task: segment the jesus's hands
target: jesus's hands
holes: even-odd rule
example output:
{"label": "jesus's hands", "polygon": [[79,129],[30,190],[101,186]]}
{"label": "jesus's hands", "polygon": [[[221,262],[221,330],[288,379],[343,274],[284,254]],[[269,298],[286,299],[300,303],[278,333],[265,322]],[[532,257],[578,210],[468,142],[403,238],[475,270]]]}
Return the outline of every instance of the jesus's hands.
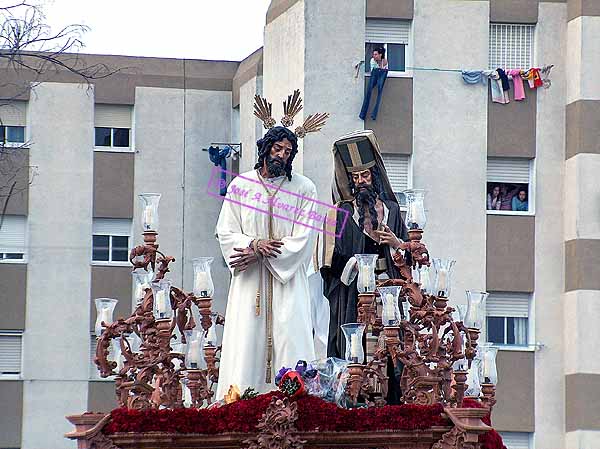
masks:
{"label": "jesus's hands", "polygon": [[281,254],[280,247],[283,246],[283,242],[275,240],[266,239],[264,240],[258,240],[254,242],[252,246],[245,248],[234,248],[235,253],[230,258],[234,260],[230,263],[230,267],[236,269],[237,272],[243,272],[252,264],[258,260],[258,255],[265,257],[272,257],[276,258],[277,254]]}

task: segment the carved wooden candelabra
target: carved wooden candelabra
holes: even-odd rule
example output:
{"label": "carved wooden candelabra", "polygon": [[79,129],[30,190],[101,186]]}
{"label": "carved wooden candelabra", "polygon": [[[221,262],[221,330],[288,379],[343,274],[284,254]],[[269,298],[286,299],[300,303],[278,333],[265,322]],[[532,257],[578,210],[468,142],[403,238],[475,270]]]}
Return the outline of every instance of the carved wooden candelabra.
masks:
{"label": "carved wooden candelabra", "polygon": [[[199,369],[187,366],[184,354],[174,352],[170,342],[175,338],[175,327],[179,330],[182,343],[186,343],[186,331],[197,329],[207,333],[212,324],[211,304],[213,299],[209,297],[199,298],[176,287],[170,287],[168,304],[173,312],[172,318],[158,319],[153,315],[154,295],[150,288],[146,289],[143,299],[129,318],[120,318],[111,324],[102,323],[102,332],[98,339],[95,361],[102,377],[115,376],[117,401],[121,407],[139,409],[164,407],[171,408],[183,407],[184,399],[183,382],[191,393],[191,407],[199,407],[211,401],[213,394],[211,386],[218,381],[218,354],[222,348],[208,345],[202,349],[207,368]],[[144,231],[143,237],[145,243],[132,249],[129,258],[134,270],[151,268],[155,274],[154,282],[161,280],[169,270],[169,264],[175,260],[172,256],[166,256],[158,250],[157,231]],[[117,361],[108,359],[112,340],[118,341],[123,360],[122,366],[119,370]],[[135,352],[127,337],[134,334],[141,339],[140,351]],[[193,306],[198,308],[200,323],[195,322],[192,311]],[[218,316],[215,324],[224,325],[224,317]]]}

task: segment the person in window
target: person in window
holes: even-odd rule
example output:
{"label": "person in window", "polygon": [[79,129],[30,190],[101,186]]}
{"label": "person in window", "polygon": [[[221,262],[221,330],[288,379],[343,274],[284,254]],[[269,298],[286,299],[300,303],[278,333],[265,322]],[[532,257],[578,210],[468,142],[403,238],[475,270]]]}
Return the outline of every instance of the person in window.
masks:
{"label": "person in window", "polygon": [[377,97],[375,106],[372,111],[371,116],[372,121],[376,119],[381,101],[384,85],[387,78],[388,70],[388,62],[385,56],[385,49],[382,47],[378,47],[373,51],[370,63],[371,70],[369,84],[366,91],[361,111],[359,115],[361,120],[365,120],[370,104],[372,90],[377,86]]}
{"label": "person in window", "polygon": [[500,210],[502,201],[501,200],[500,189],[500,185],[494,185],[491,191],[487,195],[487,210]]}
{"label": "person in window", "polygon": [[501,185],[501,205],[500,210],[504,210],[511,211],[513,210],[512,205],[512,199],[518,192],[522,187],[522,185],[516,184],[511,184],[505,183]]}
{"label": "person in window", "polygon": [[517,195],[512,198],[512,211],[528,211],[528,207],[527,190],[523,188],[519,189],[519,190]]}

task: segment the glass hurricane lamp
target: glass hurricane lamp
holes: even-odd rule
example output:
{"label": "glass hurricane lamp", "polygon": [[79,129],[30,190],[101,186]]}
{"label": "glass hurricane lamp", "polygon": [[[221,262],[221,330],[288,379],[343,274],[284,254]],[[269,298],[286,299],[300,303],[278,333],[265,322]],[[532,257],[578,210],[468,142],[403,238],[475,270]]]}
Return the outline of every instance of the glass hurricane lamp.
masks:
{"label": "glass hurricane lamp", "polygon": [[193,264],[194,277],[193,290],[194,295],[199,298],[209,298],[213,296],[214,290],[214,286],[211,274],[211,264],[215,258],[212,257],[200,257],[192,260]]}
{"label": "glass hurricane lamp", "polygon": [[139,195],[142,205],[142,219],[143,231],[158,231],[159,223],[158,207],[161,196],[161,194],[157,193],[143,193]]}
{"label": "glass hurricane lamp", "polygon": [[358,271],[357,288],[359,293],[370,293],[375,292],[376,285],[375,270],[375,266],[378,256],[377,254],[355,254],[355,258],[357,259],[358,267]]}
{"label": "glass hurricane lamp", "polygon": [[101,324],[103,322],[107,325],[112,324],[113,320],[113,313],[118,300],[111,298],[96,298],[94,301],[96,306],[97,316],[95,324],[95,335],[99,338],[104,329]]}
{"label": "glass hurricane lamp", "polygon": [[353,363],[363,363],[365,357],[362,342],[365,329],[365,325],[360,323],[348,323],[341,326],[341,328],[344,334],[346,342],[345,359]]}

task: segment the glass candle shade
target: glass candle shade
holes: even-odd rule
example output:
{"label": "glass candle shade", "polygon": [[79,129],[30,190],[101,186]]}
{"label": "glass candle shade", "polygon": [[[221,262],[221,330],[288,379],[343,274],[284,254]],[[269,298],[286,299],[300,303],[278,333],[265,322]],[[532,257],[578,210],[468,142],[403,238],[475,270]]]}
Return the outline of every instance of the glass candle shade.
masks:
{"label": "glass candle shade", "polygon": [[481,392],[480,383],[479,378],[480,380],[479,371],[480,371],[481,359],[476,356],[471,362],[471,367],[468,371],[466,383],[467,383],[467,388],[465,392],[465,396],[475,397],[479,397]]}
{"label": "glass candle shade", "polygon": [[[176,342],[178,343],[172,343],[172,349],[171,353],[176,354],[180,354],[185,356],[187,348],[186,345],[180,342]],[[173,360],[174,368],[177,370],[181,369],[182,365],[181,359],[174,358]]]}
{"label": "glass candle shade", "polygon": [[158,207],[161,196],[161,194],[157,193],[143,193],[139,195],[142,205],[142,219],[143,231],[158,231],[159,223]]}
{"label": "glass candle shade", "polygon": [[192,260],[193,264],[194,275],[193,292],[196,297],[203,298],[212,297],[214,292],[214,286],[211,274],[211,264],[215,258],[211,257],[200,257]]}
{"label": "glass candle shade", "polygon": [[186,367],[189,369],[200,369],[203,358],[203,341],[204,339],[202,330],[191,330],[185,331],[187,344],[186,352],[185,357]]}
{"label": "glass candle shade", "polygon": [[426,217],[424,205],[424,199],[426,191],[421,189],[410,189],[402,192],[405,195],[407,203],[407,212],[405,222],[408,230],[424,229],[426,225]]}
{"label": "glass candle shade", "polygon": [[96,306],[97,316],[95,324],[95,335],[99,338],[104,329],[101,324],[103,322],[107,325],[112,324],[113,320],[113,313],[118,300],[111,298],[96,298],[94,301]]}
{"label": "glass candle shade", "polygon": [[375,266],[378,255],[374,254],[355,254],[358,264],[358,270],[357,289],[359,293],[370,293],[375,292],[376,285],[375,280]]}
{"label": "glass candle shade", "polygon": [[467,303],[467,307],[464,319],[464,325],[468,328],[481,330],[485,317],[485,301],[489,293],[485,292],[466,290]]}
{"label": "glass candle shade", "polygon": [[496,385],[498,380],[497,370],[496,363],[496,358],[498,349],[492,346],[492,343],[485,343],[478,348],[481,352],[481,356],[480,381],[481,384],[492,384]]}
{"label": "glass candle shade", "polygon": [[434,290],[434,294],[439,297],[448,298],[450,294],[452,275],[452,271],[456,261],[453,259],[447,259],[433,258],[433,264],[435,275]]}
{"label": "glass candle shade", "polygon": [[153,295],[153,312],[155,320],[170,319],[173,317],[173,310],[172,310],[170,297],[171,281],[163,279],[151,284]]}
{"label": "glass candle shade", "polygon": [[417,273],[418,280],[421,290],[427,294],[433,294],[435,278],[434,270],[429,266],[424,265],[419,268],[413,271],[413,275]]}
{"label": "glass candle shade", "polygon": [[360,323],[348,323],[341,326],[343,332],[346,340],[345,358],[352,363],[364,363],[364,352],[362,342],[365,329],[365,325]]}
{"label": "glass candle shade", "polygon": [[398,298],[400,291],[400,286],[389,286],[387,287],[379,287],[378,289],[382,302],[382,322],[384,326],[397,326],[401,320],[401,316],[398,303]]}
{"label": "glass candle shade", "polygon": [[154,275],[153,271],[147,271],[142,269],[138,269],[132,272],[132,276],[134,281],[134,297],[136,304],[140,304],[145,296],[146,290],[151,288],[151,285]]}
{"label": "glass candle shade", "polygon": [[132,353],[139,353],[141,350],[142,341],[140,337],[134,332],[132,332],[127,338],[130,348]]}
{"label": "glass candle shade", "polygon": [[217,345],[216,318],[217,320],[218,314],[214,311],[211,315],[211,325],[208,330],[205,337],[204,346],[212,347],[216,347]]}

